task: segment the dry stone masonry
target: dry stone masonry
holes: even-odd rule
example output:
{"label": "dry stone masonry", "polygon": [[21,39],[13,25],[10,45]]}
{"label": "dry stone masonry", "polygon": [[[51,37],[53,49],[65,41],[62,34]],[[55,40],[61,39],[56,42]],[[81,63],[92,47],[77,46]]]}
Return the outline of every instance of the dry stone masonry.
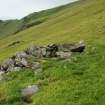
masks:
{"label": "dry stone masonry", "polygon": [[38,59],[45,58],[54,58],[54,57],[62,59],[66,59],[71,57],[72,53],[77,52],[82,53],[84,51],[85,47],[85,45],[83,41],[80,42],[75,44],[52,44],[45,46],[32,46],[28,48],[23,51],[19,52],[8,59],[0,65],[0,72],[5,72],[3,73],[19,70],[17,69],[21,69],[25,67],[25,68],[29,68],[34,69],[34,70],[39,69],[41,68],[41,64],[38,62],[34,62],[34,63],[30,65],[27,59],[32,56],[36,58],[40,58]]}
{"label": "dry stone masonry", "polygon": [[[35,74],[40,72],[44,69],[42,69],[42,64],[41,66],[40,62],[36,61],[32,61],[30,64],[29,59],[29,58],[33,57],[36,60],[37,59],[50,58],[67,59],[71,58],[72,54],[72,53],[79,52],[77,53],[82,53],[84,51],[85,47],[85,46],[84,42],[81,41],[80,43],[72,44],[52,44],[45,46],[32,46],[28,48],[23,51],[19,52],[11,57],[9,58],[4,62],[0,65],[0,80],[4,79],[2,74],[15,71],[20,70],[23,68],[29,68],[33,70]],[[39,86],[37,85],[31,85],[26,87],[21,90],[21,95],[22,103],[27,104],[32,102],[32,96],[38,92],[39,92]]]}

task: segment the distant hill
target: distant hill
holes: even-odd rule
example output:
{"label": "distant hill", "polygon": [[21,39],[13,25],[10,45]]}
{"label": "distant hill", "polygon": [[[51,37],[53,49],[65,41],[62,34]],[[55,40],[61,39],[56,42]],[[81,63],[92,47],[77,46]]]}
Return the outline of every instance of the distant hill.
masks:
{"label": "distant hill", "polygon": [[47,10],[44,10],[40,12],[36,12],[29,15],[19,20],[4,20],[6,21],[0,20],[0,37],[4,37],[3,38],[7,36],[12,35],[24,30],[33,26],[39,25],[40,24],[46,21],[50,15],[54,15],[53,14],[58,12],[65,8],[65,6],[60,6],[62,7],[59,7]]}

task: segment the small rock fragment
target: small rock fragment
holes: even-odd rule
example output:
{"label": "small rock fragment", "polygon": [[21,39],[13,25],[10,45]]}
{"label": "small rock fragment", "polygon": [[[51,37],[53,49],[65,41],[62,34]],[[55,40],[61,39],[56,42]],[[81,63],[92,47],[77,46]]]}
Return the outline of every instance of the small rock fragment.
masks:
{"label": "small rock fragment", "polygon": [[32,98],[32,94],[33,95],[39,91],[39,89],[38,85],[31,85],[33,86],[29,86],[23,89],[22,89],[21,93],[22,97],[22,101],[26,103],[31,103],[32,101],[31,96]]}

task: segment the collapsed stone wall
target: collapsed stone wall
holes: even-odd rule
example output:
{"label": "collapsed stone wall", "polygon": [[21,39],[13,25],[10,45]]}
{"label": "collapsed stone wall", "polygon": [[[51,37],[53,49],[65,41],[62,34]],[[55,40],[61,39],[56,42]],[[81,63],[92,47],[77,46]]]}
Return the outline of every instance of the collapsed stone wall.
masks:
{"label": "collapsed stone wall", "polygon": [[72,53],[77,52],[82,53],[84,51],[85,47],[85,46],[84,42],[78,42],[80,43],[70,44],[52,44],[45,46],[32,46],[28,48],[23,51],[19,52],[8,59],[0,65],[0,71],[3,72],[8,72],[17,70],[25,67],[26,68],[30,68],[34,69],[40,67],[40,64],[37,62],[30,66],[27,60],[29,57],[33,56],[40,59],[43,58],[52,58],[54,57],[64,59],[70,58]]}

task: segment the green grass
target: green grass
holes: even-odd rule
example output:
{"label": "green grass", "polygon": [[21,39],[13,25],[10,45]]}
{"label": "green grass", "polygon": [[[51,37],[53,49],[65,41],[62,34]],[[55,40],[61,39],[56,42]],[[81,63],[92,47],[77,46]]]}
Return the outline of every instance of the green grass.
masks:
{"label": "green grass", "polygon": [[[29,85],[36,84],[40,84],[41,87],[38,93],[32,97],[34,101],[29,105],[105,105],[105,69],[104,65],[105,59],[105,16],[104,18],[105,10],[105,0],[81,0],[71,4],[66,5],[62,7],[44,11],[37,13],[31,14],[22,20],[19,20],[19,28],[14,27],[17,31],[17,29],[21,30],[18,33],[14,34],[9,33],[8,35],[2,34],[0,42],[0,61],[2,61],[15,53],[24,49],[34,44],[40,45],[38,44],[61,43],[67,43],[76,42],[81,40],[85,41],[87,47],[85,52],[82,54],[77,54],[72,57],[71,61],[55,60],[47,59],[46,62],[42,62],[43,64],[43,72],[35,75],[31,70],[22,70],[24,71],[10,73],[5,76],[5,80],[0,81],[0,105],[21,105],[21,97],[20,90],[25,87]],[[12,46],[8,46],[17,41],[21,42]],[[30,28],[24,28],[28,26],[26,25],[32,25]],[[12,28],[12,33],[15,30]],[[41,24],[36,24],[39,22]],[[25,19],[25,24],[24,21],[22,21]],[[10,30],[8,29],[7,33]],[[24,27],[23,31],[22,27]]]}
{"label": "green grass", "polygon": [[34,74],[32,70],[25,70],[17,72],[10,73],[5,76],[5,80],[0,83],[0,97],[1,95],[0,100],[1,104],[0,105],[21,105],[21,94],[20,90],[29,85],[35,84],[39,84],[40,86],[40,91],[32,97],[33,101],[30,105],[105,105],[105,84],[104,86],[105,78],[105,68],[103,64],[104,61],[105,63],[105,54],[104,56],[105,50],[105,44],[103,45],[99,45],[89,46],[86,51],[82,54],[74,54],[71,60],[71,61],[47,59],[46,62],[42,62],[43,64],[43,69],[42,73]]}
{"label": "green grass", "polygon": [[[79,1],[71,4],[65,5],[67,6],[61,7],[64,9],[60,9],[55,12],[55,10],[54,8],[54,12],[51,12],[52,14],[49,13],[49,9],[47,15],[47,9],[41,16],[40,13],[35,15],[34,14],[29,16],[30,18],[27,18],[25,19],[27,24],[28,24],[32,21],[36,21],[42,19],[42,20],[45,19],[41,24],[33,26],[18,33],[14,35],[9,35],[8,37],[0,39],[0,60],[2,60],[10,56],[18,51],[22,50],[27,47],[33,44],[39,44],[58,43],[62,43],[67,42],[65,43],[75,42],[80,40],[84,40],[87,44],[100,43],[104,44],[103,43],[105,39],[104,24],[105,19],[104,17],[105,9],[104,5],[105,1],[103,0],[81,0]],[[17,41],[22,41],[22,43],[12,47],[8,47],[8,45]],[[47,17],[47,20],[44,18]],[[27,22],[28,20],[29,19],[29,22]],[[39,19],[38,17],[39,15]]]}

